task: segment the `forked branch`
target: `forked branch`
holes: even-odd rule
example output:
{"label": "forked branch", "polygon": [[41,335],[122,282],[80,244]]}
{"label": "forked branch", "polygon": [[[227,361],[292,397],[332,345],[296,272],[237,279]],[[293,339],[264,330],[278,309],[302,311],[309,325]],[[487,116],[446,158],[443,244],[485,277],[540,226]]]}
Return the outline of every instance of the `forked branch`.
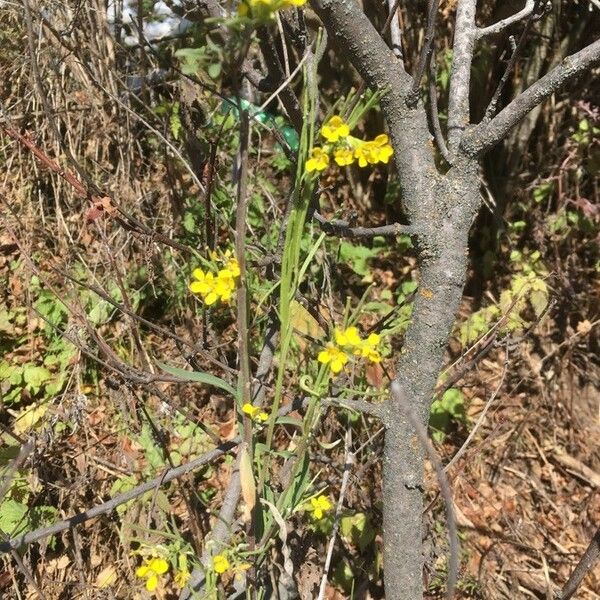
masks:
{"label": "forked branch", "polygon": [[514,99],[495,117],[491,121],[482,123],[470,129],[465,135],[461,143],[462,150],[467,154],[474,157],[482,155],[505,138],[511,129],[516,125],[533,109],[544,101],[552,94],[559,91],[584,73],[589,72],[600,65],[600,39],[576,53],[565,58],[560,64]]}
{"label": "forked branch", "polygon": [[526,0],[525,7],[520,11],[487,27],[478,28],[477,33],[477,39],[480,39],[500,33],[512,25],[528,17],[533,11],[535,4],[535,0]]}

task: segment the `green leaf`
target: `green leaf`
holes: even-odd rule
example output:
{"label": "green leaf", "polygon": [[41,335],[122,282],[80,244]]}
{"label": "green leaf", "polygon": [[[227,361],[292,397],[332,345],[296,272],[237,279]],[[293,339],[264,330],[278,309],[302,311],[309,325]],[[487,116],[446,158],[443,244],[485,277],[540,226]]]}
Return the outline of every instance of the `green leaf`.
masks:
{"label": "green leaf", "polygon": [[364,246],[359,246],[343,241],[340,245],[340,257],[342,261],[347,262],[351,269],[357,274],[363,277],[369,273],[368,260],[380,254],[380,249],[376,248],[371,249]]}
{"label": "green leaf", "polygon": [[169,123],[172,135],[173,135],[174,139],[178,140],[179,136],[182,126],[181,120],[179,114],[179,110],[180,106],[179,102],[175,102],[173,105]]}
{"label": "green leaf", "polygon": [[0,530],[1,530],[11,536],[17,535],[27,528],[28,524],[27,514],[28,508],[26,504],[22,504],[12,499],[5,499],[0,505]]}
{"label": "green leaf", "polygon": [[540,290],[535,290],[531,292],[530,298],[530,302],[532,306],[536,316],[538,318],[542,315],[548,304],[548,292]]}
{"label": "green leaf", "polygon": [[183,48],[178,50],[173,55],[179,59],[180,59],[182,65],[181,70],[186,75],[195,74],[198,70],[199,66],[204,58],[206,53],[204,48]]}
{"label": "green leaf", "polygon": [[213,63],[209,65],[207,69],[207,73],[212,79],[217,80],[221,73],[221,64],[219,63]]}
{"label": "green leaf", "polygon": [[303,427],[303,420],[296,418],[287,416],[277,417],[276,424],[281,425],[287,425],[295,427],[302,429]]}
{"label": "green leaf", "polygon": [[358,546],[361,552],[364,552],[366,548],[370,545],[375,538],[376,533],[370,522],[369,518],[365,513],[359,512],[351,516],[343,517],[340,524],[341,535],[351,541],[354,545]]}
{"label": "green leaf", "polygon": [[203,383],[223,390],[231,394],[234,398],[238,399],[238,393],[236,389],[224,380],[211,374],[197,371],[189,371],[171,366],[158,362],[158,366],[166,372],[179,378],[184,381]]}
{"label": "green leaf", "polygon": [[49,370],[44,367],[29,364],[24,366],[23,377],[27,388],[34,393],[38,392],[45,382],[52,378],[52,375]]}

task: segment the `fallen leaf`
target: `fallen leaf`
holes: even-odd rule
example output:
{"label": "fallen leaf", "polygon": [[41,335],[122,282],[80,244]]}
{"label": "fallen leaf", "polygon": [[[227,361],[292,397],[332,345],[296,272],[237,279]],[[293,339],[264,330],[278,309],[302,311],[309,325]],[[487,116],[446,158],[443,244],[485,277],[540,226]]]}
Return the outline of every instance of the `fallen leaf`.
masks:
{"label": "fallen leaf", "polygon": [[112,564],[106,567],[98,574],[94,583],[94,587],[101,588],[105,588],[111,586],[115,584],[117,580],[117,573],[116,569]]}

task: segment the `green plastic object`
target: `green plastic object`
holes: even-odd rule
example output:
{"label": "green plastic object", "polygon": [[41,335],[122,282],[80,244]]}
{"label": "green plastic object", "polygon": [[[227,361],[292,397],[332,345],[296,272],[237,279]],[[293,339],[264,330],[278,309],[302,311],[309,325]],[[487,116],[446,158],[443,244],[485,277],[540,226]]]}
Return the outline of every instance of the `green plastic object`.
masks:
{"label": "green plastic object", "polygon": [[[245,110],[256,120],[261,123],[271,125],[279,131],[292,151],[296,152],[299,147],[299,136],[295,129],[286,121],[280,116],[276,117],[264,111],[261,111],[259,107],[251,103],[244,99],[241,99],[241,107]],[[237,118],[239,117],[238,102],[238,98],[230,98],[223,101],[221,105],[221,112],[224,114],[230,114]]]}

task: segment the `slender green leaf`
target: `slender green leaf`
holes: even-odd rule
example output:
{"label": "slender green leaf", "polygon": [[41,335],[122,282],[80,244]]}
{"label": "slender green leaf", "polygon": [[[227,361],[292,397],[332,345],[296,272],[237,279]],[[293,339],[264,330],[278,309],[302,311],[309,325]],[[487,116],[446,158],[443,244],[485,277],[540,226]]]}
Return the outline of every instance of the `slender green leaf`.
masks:
{"label": "slender green leaf", "polygon": [[197,371],[189,371],[171,366],[158,362],[159,367],[168,373],[177,377],[184,381],[203,383],[223,390],[231,394],[234,398],[238,399],[238,393],[236,389],[224,380],[211,374]]}

